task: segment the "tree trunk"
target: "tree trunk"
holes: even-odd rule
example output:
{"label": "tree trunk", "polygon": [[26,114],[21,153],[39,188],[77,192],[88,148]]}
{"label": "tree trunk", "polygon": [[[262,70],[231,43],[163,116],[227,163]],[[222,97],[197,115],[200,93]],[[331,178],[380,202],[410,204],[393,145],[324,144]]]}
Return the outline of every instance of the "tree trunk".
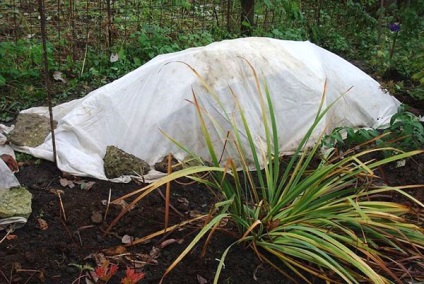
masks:
{"label": "tree trunk", "polygon": [[252,30],[254,22],[254,12],[255,0],[241,0],[242,13],[241,18],[241,34],[244,36],[249,36],[252,34]]}

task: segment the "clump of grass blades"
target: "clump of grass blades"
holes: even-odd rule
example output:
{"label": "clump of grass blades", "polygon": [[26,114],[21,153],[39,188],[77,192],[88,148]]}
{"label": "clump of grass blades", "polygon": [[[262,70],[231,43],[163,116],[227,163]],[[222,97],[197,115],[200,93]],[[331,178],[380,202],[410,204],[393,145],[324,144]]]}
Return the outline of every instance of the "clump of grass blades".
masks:
{"label": "clump of grass blades", "polygon": [[[200,105],[193,91],[193,103],[197,111],[213,166],[201,165],[178,171],[120,199],[138,195],[131,204],[136,203],[161,185],[184,176],[218,190],[226,198],[215,205],[215,211],[202,219],[207,221],[194,239],[167,270],[164,275],[170,272],[193,247],[208,233],[210,238],[224,218],[236,224],[240,238],[225,250],[220,260],[214,282],[217,282],[226,257],[232,246],[243,243],[251,247],[262,260],[269,263],[290,279],[294,280],[280,264],[294,272],[302,281],[310,282],[303,272],[330,281],[387,283],[393,281],[402,282],[401,277],[412,276],[401,260],[415,259],[423,263],[424,229],[408,221],[405,217],[413,210],[404,205],[382,199],[383,195],[394,192],[403,195],[421,207],[424,205],[402,189],[420,186],[398,186],[376,185],[374,170],[383,165],[424,152],[419,150],[404,152],[391,148],[372,149],[342,157],[331,157],[323,160],[316,166],[312,167],[312,161],[317,154],[320,143],[316,143],[312,149],[307,149],[306,145],[316,127],[333,105],[323,108],[325,89],[315,120],[284,168],[279,158],[277,125],[270,93],[265,82],[262,86],[254,68],[247,62],[253,72],[259,98],[266,141],[265,146],[257,150],[246,116],[234,93],[230,90],[235,100],[243,127],[239,129],[231,116],[226,117],[233,127],[228,133],[228,142],[238,151],[237,166],[233,159],[228,159],[222,167],[217,150],[213,146],[205,120],[217,123]],[[396,155],[380,160],[366,160],[364,156],[379,151],[397,151]],[[219,105],[224,105],[196,71],[189,66],[202,82]],[[250,147],[244,149],[239,132],[246,133]],[[254,159],[254,171],[248,164],[248,155]],[[144,240],[165,232],[167,228],[140,240]],[[271,261],[269,255],[274,255],[282,264]],[[197,156],[179,144],[192,158]],[[205,172],[209,173],[207,179],[198,175]],[[125,212],[111,223],[112,227]]]}

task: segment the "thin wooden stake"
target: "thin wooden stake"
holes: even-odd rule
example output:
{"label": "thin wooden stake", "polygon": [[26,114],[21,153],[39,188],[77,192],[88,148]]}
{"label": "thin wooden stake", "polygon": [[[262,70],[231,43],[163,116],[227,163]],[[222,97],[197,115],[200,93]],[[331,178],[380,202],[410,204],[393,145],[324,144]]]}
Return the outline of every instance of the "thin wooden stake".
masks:
{"label": "thin wooden stake", "polygon": [[110,52],[113,44],[112,37],[112,23],[111,6],[111,0],[107,0],[107,22],[108,40],[108,48]]}
{"label": "thin wooden stake", "polygon": [[48,65],[47,42],[46,22],[45,13],[44,0],[38,0],[39,4],[39,8],[41,28],[42,41],[43,51],[43,73],[45,88],[47,93],[48,105],[50,120],[50,125],[52,138],[53,156],[53,162],[57,165],[56,145],[54,129],[54,122],[53,118],[52,105],[50,85],[50,79]]}

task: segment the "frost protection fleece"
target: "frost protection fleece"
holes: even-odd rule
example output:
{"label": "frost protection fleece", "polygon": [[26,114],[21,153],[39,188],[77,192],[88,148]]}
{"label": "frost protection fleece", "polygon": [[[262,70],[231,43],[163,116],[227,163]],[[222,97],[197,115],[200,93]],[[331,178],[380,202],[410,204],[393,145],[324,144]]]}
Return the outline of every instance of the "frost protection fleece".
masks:
{"label": "frost protection fleece", "polygon": [[[278,127],[279,148],[281,154],[289,154],[294,150],[313,122],[323,97],[324,87],[327,83],[324,108],[342,96],[316,128],[309,142],[312,146],[324,129],[327,133],[339,126],[360,127],[382,127],[398,109],[400,102],[383,90],[378,82],[356,67],[340,57],[309,42],[287,41],[268,38],[253,37],[216,42],[206,46],[158,56],[137,69],[117,80],[93,91],[83,98],[54,107],[54,118],[58,123],[56,130],[57,160],[60,169],[73,175],[106,179],[103,167],[103,159],[108,145],[113,145],[146,161],[151,165],[161,160],[169,153],[182,161],[188,154],[166,137],[162,131],[205,160],[210,160],[194,101],[193,93],[201,105],[214,146],[218,153],[222,152],[228,131],[235,133],[232,124],[237,126],[245,148],[249,148],[236,101],[240,106],[246,117],[258,150],[264,147],[265,138],[260,99],[256,79],[258,77],[262,96],[267,86],[270,93]],[[38,147],[16,147],[16,150],[23,151],[44,159],[53,160],[51,135]],[[229,156],[237,162],[237,150],[227,142],[222,159],[223,164]],[[47,108],[31,108],[22,112],[48,116]]]}

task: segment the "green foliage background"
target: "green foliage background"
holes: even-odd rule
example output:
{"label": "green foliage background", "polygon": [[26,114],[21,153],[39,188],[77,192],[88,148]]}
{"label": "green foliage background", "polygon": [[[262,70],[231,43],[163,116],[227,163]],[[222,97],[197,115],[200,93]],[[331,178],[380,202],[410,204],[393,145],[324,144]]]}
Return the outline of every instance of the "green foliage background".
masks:
{"label": "green foliage background", "polygon": [[[218,40],[240,37],[240,1],[231,1],[224,2],[211,0],[200,3],[182,0],[170,1],[152,1],[148,6],[142,2],[112,1],[110,21],[105,6],[91,7],[88,1],[76,1],[72,9],[58,8],[55,1],[45,0],[48,38],[47,52],[51,93],[57,103],[83,96],[93,89],[118,78],[160,54],[178,51],[189,47],[205,45]],[[355,63],[371,75],[389,82],[388,87],[391,92],[404,92],[417,99],[424,101],[424,0],[417,0],[401,5],[391,4],[380,8],[380,1],[373,0],[361,1],[263,0],[257,0],[255,7],[255,22],[251,35],[293,40],[309,40]],[[45,104],[46,94],[42,72],[42,49],[38,16],[37,8],[21,6],[8,0],[0,2],[0,121],[10,121],[20,110],[36,105]],[[395,33],[388,30],[388,24],[398,22],[402,29]],[[54,71],[60,71],[62,80],[52,80]],[[110,59],[112,54],[119,57],[114,63]]]}

